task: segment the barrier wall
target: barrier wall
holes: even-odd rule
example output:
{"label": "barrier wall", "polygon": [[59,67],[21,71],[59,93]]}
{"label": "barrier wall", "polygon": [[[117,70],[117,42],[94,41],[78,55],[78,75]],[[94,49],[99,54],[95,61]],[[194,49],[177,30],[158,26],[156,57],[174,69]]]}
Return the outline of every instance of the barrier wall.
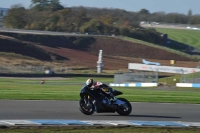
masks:
{"label": "barrier wall", "polygon": [[[118,87],[157,87],[158,85],[158,83],[128,83],[120,84],[110,83],[109,86]],[[200,84],[196,83],[176,83],[176,87],[185,87],[196,88],[200,88]]]}
{"label": "barrier wall", "polygon": [[156,83],[130,83],[120,84],[110,83],[109,87],[110,86],[119,87],[154,87],[159,85]]}
{"label": "barrier wall", "polygon": [[200,30],[200,28],[192,27],[185,27],[188,29],[196,30]]}
{"label": "barrier wall", "polygon": [[200,84],[194,83],[176,83],[176,86],[179,87],[189,87],[196,88],[200,88]]}

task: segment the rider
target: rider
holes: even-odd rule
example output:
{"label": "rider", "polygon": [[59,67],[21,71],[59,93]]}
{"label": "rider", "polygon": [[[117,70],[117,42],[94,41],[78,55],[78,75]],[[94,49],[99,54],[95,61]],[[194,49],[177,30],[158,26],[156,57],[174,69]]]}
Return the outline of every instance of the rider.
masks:
{"label": "rider", "polygon": [[97,81],[95,81],[91,78],[86,80],[86,85],[91,89],[100,89],[110,96],[113,100],[114,101],[116,101],[116,97],[114,96],[112,92],[112,88],[111,88],[105,84],[101,82]]}

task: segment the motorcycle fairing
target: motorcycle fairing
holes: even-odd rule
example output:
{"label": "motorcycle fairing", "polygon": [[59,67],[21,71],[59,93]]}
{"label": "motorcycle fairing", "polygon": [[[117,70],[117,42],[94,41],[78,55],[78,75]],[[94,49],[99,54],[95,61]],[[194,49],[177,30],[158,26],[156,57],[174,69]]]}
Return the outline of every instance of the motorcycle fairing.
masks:
{"label": "motorcycle fairing", "polygon": [[122,105],[126,103],[118,99],[114,102],[112,103],[115,104]]}
{"label": "motorcycle fairing", "polygon": [[115,96],[123,94],[121,91],[113,90],[113,92],[112,92],[114,96]]}
{"label": "motorcycle fairing", "polygon": [[102,103],[100,97],[101,97],[99,93],[98,94],[98,90],[92,90],[87,87],[88,86],[83,86],[82,90],[81,88],[80,96],[83,98],[84,95],[90,95],[96,102],[96,109],[97,113],[104,113],[106,112],[111,113],[115,113],[117,106],[115,105],[110,105]]}

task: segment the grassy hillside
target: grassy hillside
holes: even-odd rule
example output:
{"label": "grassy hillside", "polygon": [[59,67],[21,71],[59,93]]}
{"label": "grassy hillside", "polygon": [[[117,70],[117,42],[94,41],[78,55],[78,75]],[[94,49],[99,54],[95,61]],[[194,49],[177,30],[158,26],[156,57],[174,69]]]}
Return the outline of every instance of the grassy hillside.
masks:
{"label": "grassy hillside", "polygon": [[[173,59],[177,61],[177,66],[191,67],[195,67],[197,64],[197,62],[190,63],[194,60],[189,56],[181,55],[165,48],[156,47],[152,45],[142,44],[145,42],[139,42],[132,40],[123,39],[120,37],[91,36],[63,36],[41,35],[22,34],[12,33],[6,33],[0,32],[0,54],[0,58],[1,64],[8,65],[44,65],[48,64],[49,65],[77,67],[84,67],[90,69],[96,69],[96,64],[98,57],[99,50],[103,50],[104,62],[104,70],[112,70],[127,69],[129,63],[142,63],[142,59],[144,58],[150,61],[154,61],[159,62],[163,65],[170,65],[169,60]],[[8,52],[10,54],[4,54]],[[15,58],[19,56],[21,58]],[[32,59],[26,59],[30,57]]]}
{"label": "grassy hillside", "polygon": [[155,44],[143,41],[128,37],[118,37],[121,39],[133,42],[137,43],[141,43],[141,44],[153,47],[157,48],[161,50],[165,50],[171,52],[171,53],[175,53],[184,57],[193,58],[197,58],[194,56],[189,54],[176,50],[165,47],[159,45],[155,45]]}
{"label": "grassy hillside", "polygon": [[181,43],[186,44],[190,46],[197,47],[195,48],[200,48],[200,31],[196,30],[178,29],[162,28],[156,28],[157,31],[168,34],[168,37],[171,39]]}

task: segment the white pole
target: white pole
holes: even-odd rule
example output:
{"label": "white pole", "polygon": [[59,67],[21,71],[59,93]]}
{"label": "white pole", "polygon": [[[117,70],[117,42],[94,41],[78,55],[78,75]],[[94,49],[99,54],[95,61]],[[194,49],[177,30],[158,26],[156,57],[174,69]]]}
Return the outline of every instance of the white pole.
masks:
{"label": "white pole", "polygon": [[99,55],[97,63],[97,73],[102,73],[103,63],[103,55],[102,57],[103,53],[102,50],[99,50]]}

